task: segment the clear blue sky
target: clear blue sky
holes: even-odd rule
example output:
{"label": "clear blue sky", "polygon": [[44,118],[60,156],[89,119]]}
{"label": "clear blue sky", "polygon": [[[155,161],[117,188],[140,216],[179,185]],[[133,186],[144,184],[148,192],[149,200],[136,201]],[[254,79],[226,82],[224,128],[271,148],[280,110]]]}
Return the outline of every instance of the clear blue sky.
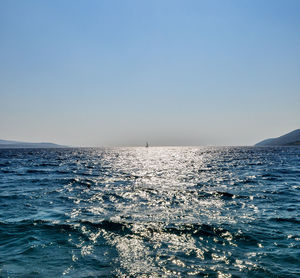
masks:
{"label": "clear blue sky", "polygon": [[267,137],[277,136],[300,127],[300,1],[286,0],[222,0],[218,1],[184,0],[134,1],[118,0],[77,1],[71,0],[31,1],[0,0],[0,138],[27,141],[50,141],[63,144],[85,146],[144,145],[147,140],[152,145],[239,145],[252,144]]}

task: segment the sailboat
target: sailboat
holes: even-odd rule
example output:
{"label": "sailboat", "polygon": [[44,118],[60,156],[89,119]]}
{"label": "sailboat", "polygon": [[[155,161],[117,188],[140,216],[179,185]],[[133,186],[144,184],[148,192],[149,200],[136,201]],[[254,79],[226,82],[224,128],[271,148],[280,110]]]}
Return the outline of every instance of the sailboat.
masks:
{"label": "sailboat", "polygon": [[144,147],[148,148],[149,146],[148,142],[146,142],[146,146]]}

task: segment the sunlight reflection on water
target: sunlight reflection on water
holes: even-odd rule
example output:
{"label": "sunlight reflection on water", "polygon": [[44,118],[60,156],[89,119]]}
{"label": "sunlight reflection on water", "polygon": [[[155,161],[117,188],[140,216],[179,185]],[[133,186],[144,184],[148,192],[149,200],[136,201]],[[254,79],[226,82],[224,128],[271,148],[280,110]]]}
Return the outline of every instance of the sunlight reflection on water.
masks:
{"label": "sunlight reflection on water", "polygon": [[[213,167],[218,154],[213,152],[207,153],[207,149],[183,148],[137,148],[132,150],[117,150],[116,154],[109,157],[109,171],[115,174],[100,183],[106,183],[105,191],[101,191],[93,195],[87,200],[85,195],[83,201],[92,203],[84,209],[95,215],[107,215],[102,206],[109,210],[112,203],[113,205],[114,213],[109,220],[117,223],[122,222],[131,225],[131,233],[125,236],[111,233],[103,235],[109,243],[117,249],[120,266],[118,275],[122,276],[123,272],[130,275],[139,275],[143,273],[157,273],[158,268],[162,270],[161,274],[179,275],[183,268],[192,273],[203,270],[203,266],[198,262],[206,260],[205,254],[209,252],[212,260],[218,262],[222,262],[228,265],[229,254],[218,249],[206,250],[201,243],[193,238],[194,228],[192,224],[188,231],[179,229],[173,234],[163,229],[175,223],[182,225],[193,223],[199,223],[199,219],[206,219],[205,223],[216,222],[236,223],[236,220],[225,207],[225,201],[214,195],[216,188],[208,190],[202,190],[206,183],[213,179],[222,184],[224,177],[220,176],[197,174],[201,170]],[[222,245],[230,245],[233,238],[228,230],[222,236],[225,240]],[[197,265],[185,263],[190,256],[197,260]],[[72,217],[81,216],[81,212],[74,211]],[[127,186],[123,187],[124,177],[130,182]],[[198,198],[202,191],[206,192],[205,198]],[[165,248],[170,255],[164,259],[164,252]],[[82,255],[86,254],[87,247],[83,246]],[[217,243],[219,239],[213,236],[212,241]],[[195,185],[201,186],[201,190],[195,190]],[[122,182],[120,188],[116,187],[118,181]],[[109,201],[106,206],[107,199],[103,200],[106,193]],[[96,177],[92,182],[96,185],[98,180]],[[110,183],[114,188],[114,195],[111,191]],[[177,256],[178,251],[183,258]],[[137,222],[142,224],[131,224]]]}

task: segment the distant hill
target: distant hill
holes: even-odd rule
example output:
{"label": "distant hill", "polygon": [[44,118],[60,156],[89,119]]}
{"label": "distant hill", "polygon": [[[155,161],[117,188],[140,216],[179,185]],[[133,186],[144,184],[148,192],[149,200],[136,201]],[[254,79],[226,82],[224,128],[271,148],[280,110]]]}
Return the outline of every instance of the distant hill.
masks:
{"label": "distant hill", "polygon": [[300,129],[298,129],[291,132],[276,138],[272,138],[264,140],[254,145],[257,146],[300,146]]}
{"label": "distant hill", "polygon": [[0,138],[0,149],[6,148],[67,148],[67,146],[64,146],[52,143],[47,143],[46,142],[38,143],[22,142],[6,140],[1,140]]}

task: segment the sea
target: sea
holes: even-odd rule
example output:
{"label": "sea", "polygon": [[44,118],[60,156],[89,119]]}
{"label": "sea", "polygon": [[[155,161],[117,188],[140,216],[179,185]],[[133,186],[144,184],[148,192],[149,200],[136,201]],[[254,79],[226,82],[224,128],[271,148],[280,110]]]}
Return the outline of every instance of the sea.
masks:
{"label": "sea", "polygon": [[17,149],[0,149],[0,277],[265,277],[300,277],[300,147],[130,147],[124,148]]}

